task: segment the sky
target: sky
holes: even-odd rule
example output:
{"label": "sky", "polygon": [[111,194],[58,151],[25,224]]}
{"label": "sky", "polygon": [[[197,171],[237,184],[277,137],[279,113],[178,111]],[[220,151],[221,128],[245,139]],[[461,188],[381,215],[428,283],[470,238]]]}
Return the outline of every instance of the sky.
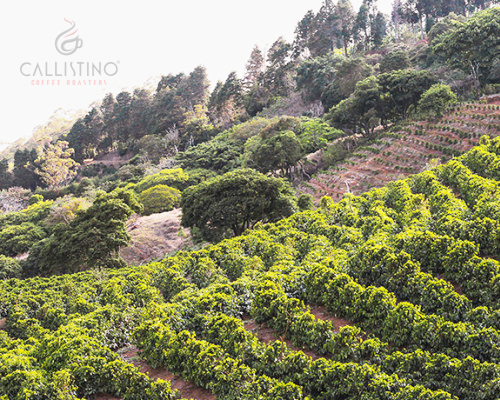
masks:
{"label": "sky", "polygon": [[[323,0],[256,0],[250,1],[218,0],[162,1],[144,0],[133,2],[106,0],[55,1],[25,0],[21,1],[4,1],[0,3],[0,41],[2,54],[0,61],[1,94],[0,99],[0,142],[13,142],[22,137],[29,137],[35,127],[46,123],[56,110],[87,110],[92,103],[100,100],[109,92],[114,94],[149,84],[153,87],[161,76],[170,73],[188,73],[199,65],[205,66],[212,86],[219,80],[224,80],[230,72],[237,71],[241,77],[253,46],[257,44],[262,49],[268,49],[280,35],[292,42],[297,23],[310,8],[317,13]],[[98,67],[100,62],[101,76],[87,77],[86,65]],[[378,8],[389,14],[392,0],[378,0]],[[54,77],[56,64],[60,75],[66,66],[67,77]],[[357,10],[362,0],[352,0],[353,8]],[[78,69],[79,64],[83,66],[82,74]]]}

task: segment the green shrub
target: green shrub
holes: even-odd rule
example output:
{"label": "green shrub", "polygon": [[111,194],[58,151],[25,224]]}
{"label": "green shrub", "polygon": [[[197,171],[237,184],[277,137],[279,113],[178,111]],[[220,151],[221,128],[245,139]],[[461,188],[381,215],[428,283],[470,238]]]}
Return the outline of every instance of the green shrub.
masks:
{"label": "green shrub", "polygon": [[424,93],[419,101],[419,107],[422,112],[431,114],[435,115],[439,117],[442,116],[444,111],[447,106],[456,102],[458,98],[448,85],[440,84],[436,84],[432,86]]}
{"label": "green shrub", "polygon": [[34,195],[30,197],[28,204],[28,205],[32,205],[40,202],[44,200],[43,196],[39,194],[34,194]]}
{"label": "green shrub", "polygon": [[178,189],[170,187],[166,185],[156,185],[140,193],[140,200],[144,207],[143,215],[148,215],[171,210],[180,204],[181,193]]}
{"label": "green shrub", "polygon": [[165,169],[156,174],[150,175],[144,178],[135,186],[135,190],[137,193],[141,193],[148,189],[158,185],[164,185],[175,188],[181,190],[185,188],[185,185],[189,178],[189,176],[180,168],[175,169]]}
{"label": "green shrub", "polygon": [[313,200],[314,200],[312,195],[308,194],[301,194],[298,198],[297,204],[299,208],[300,211],[304,211],[313,209],[314,205]]}
{"label": "green shrub", "polygon": [[196,185],[202,182],[217,176],[216,172],[212,170],[200,168],[198,168],[187,171],[187,173],[189,177],[188,181],[186,182],[186,186],[191,186]]}
{"label": "green shrub", "polygon": [[48,216],[53,205],[53,201],[43,201],[30,205],[25,209],[0,215],[0,230],[3,229],[9,225],[18,225],[27,222],[37,223],[44,219]]}
{"label": "green shrub", "polygon": [[0,255],[0,279],[20,278],[22,271],[20,264],[16,259],[4,256],[5,255]]}
{"label": "green shrub", "polygon": [[32,223],[27,222],[19,225],[12,225],[7,227],[0,231],[0,253],[9,256],[14,256],[28,251],[32,245],[46,237],[45,231]]}
{"label": "green shrub", "polygon": [[381,73],[383,73],[409,68],[411,65],[408,54],[405,50],[397,50],[387,54],[380,63],[379,68]]}

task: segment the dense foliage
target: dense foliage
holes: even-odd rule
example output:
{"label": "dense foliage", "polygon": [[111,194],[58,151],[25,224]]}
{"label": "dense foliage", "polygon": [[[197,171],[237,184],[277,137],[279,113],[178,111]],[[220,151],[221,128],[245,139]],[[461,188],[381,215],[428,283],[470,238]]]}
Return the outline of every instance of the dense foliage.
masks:
{"label": "dense foliage", "polygon": [[[496,1],[395,0],[390,18],[378,11],[376,1],[364,0],[356,11],[348,0],[324,0],[318,12],[309,11],[297,25],[293,42],[278,37],[266,52],[254,46],[242,80],[233,71],[210,92],[207,71],[201,66],[188,73],[161,76],[155,90],[143,89],[107,95],[84,115],[47,136],[40,135],[10,151],[10,159],[0,159],[0,277],[0,400],[51,399],[82,399],[102,395],[125,399],[175,399],[181,396],[167,381],[151,379],[119,354],[137,347],[142,362],[178,375],[222,399],[463,400],[499,400],[500,373],[500,139],[481,138],[480,145],[465,153],[483,133],[496,131],[498,105],[473,106],[461,120],[435,121],[452,103],[498,92],[500,78],[499,43],[500,21]],[[296,196],[290,185],[341,159],[365,143],[389,166],[391,153],[383,145],[403,142],[429,150],[456,157],[444,164],[357,196],[348,193],[337,203],[325,196],[315,212],[311,195]],[[127,267],[118,252],[128,244],[127,221],[134,212],[149,215],[182,206],[182,221],[194,237],[217,244],[194,244],[195,251],[182,251],[161,261],[138,267]],[[431,119],[412,125],[406,121],[417,113]],[[421,138],[437,128],[452,134]],[[378,135],[378,127],[393,124],[393,131]],[[470,105],[464,103],[453,112],[457,115]],[[349,184],[336,177],[335,186]],[[271,341],[262,331],[276,335]]]}
{"label": "dense foliage", "polygon": [[133,192],[124,190],[116,190],[110,193],[99,192],[93,204],[88,209],[78,212],[75,218],[67,224],[63,223],[56,225],[51,236],[38,242],[31,248],[27,264],[27,273],[32,274],[48,274],[72,272],[98,265],[111,267],[125,266],[118,254],[119,247],[127,245],[129,238],[125,225],[128,219],[133,213],[142,211],[142,206]]}
{"label": "dense foliage", "polygon": [[139,194],[139,199],[143,206],[143,215],[148,215],[171,210],[175,207],[179,206],[181,198],[181,193],[179,190],[166,185],[159,184],[143,191]]}
{"label": "dense foliage", "polygon": [[251,169],[238,169],[186,189],[182,194],[181,206],[183,211],[182,225],[198,229],[202,238],[209,241],[218,241],[225,237],[232,235],[239,235],[259,221],[275,221],[283,217],[291,215],[296,209],[296,200],[289,184],[282,179],[266,176]]}
{"label": "dense foliage", "polygon": [[[142,350],[141,357],[153,367],[165,368],[225,399],[384,399],[497,400],[500,378],[500,273],[499,254],[500,220],[498,190],[500,139],[482,139],[482,145],[444,165],[358,196],[346,195],[338,204],[324,197],[318,210],[302,212],[275,223],[259,224],[243,235],[191,252],[182,252],[161,262],[139,267],[110,270],[91,270],[76,274],[24,280],[13,279],[0,281],[0,317],[5,318],[5,331],[0,331],[0,393],[10,399],[35,398],[57,398],[76,399],[100,393],[127,398],[172,399],[179,395],[164,380],[153,381],[117,355],[116,350],[132,344]],[[280,339],[267,342],[259,341],[257,331],[249,329],[247,323],[266,324]],[[318,305],[324,306],[324,313],[317,314]]]}

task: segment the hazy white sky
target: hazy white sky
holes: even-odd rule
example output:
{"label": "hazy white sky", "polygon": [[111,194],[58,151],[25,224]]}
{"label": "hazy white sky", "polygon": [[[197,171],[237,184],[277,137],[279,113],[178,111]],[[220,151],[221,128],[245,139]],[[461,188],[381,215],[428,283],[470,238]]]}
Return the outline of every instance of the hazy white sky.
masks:
{"label": "hazy white sky", "polygon": [[[93,102],[101,99],[107,92],[118,93],[123,89],[130,90],[144,85],[150,78],[170,73],[189,72],[198,65],[206,66],[212,85],[218,80],[224,80],[231,71],[236,70],[240,76],[254,44],[267,49],[280,35],[291,41],[297,23],[309,9],[318,11],[323,0],[258,0],[248,1],[220,0],[162,1],[144,0],[133,2],[103,0],[55,1],[25,0],[21,1],[3,1],[0,5],[0,35],[2,54],[0,61],[1,94],[0,123],[0,142],[12,142],[23,136],[28,138],[35,126],[45,123],[57,108],[72,109],[85,109]],[[106,86],[79,86],[67,85],[67,79],[87,80],[86,75],[73,77],[69,66],[69,62],[100,63],[115,63],[119,66],[116,75],[105,78]],[[77,32],[69,38],[79,36],[84,45],[71,55],[61,55],[56,50],[55,43],[57,35],[71,27],[63,18],[75,21]],[[42,77],[35,69],[37,62],[45,76],[45,62],[48,66],[48,73],[54,74],[55,62],[61,69],[67,62],[69,77]],[[392,0],[378,0],[379,9],[388,14]],[[56,79],[56,85],[32,85],[33,80]],[[22,76],[21,67],[22,63],[29,63],[22,68],[25,74],[38,74],[34,76]],[[362,0],[353,0],[354,9],[358,9]]]}

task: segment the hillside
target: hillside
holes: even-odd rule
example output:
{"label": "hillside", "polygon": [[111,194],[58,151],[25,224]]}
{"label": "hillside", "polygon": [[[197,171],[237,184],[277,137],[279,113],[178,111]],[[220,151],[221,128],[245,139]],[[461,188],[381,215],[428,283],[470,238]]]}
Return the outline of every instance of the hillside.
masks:
{"label": "hillside", "polygon": [[[32,398],[129,398],[174,399],[178,395],[169,382],[155,378],[180,375],[182,388],[190,382],[222,399],[316,399],[336,397],[344,399],[497,399],[500,376],[500,262],[500,196],[500,138],[490,141],[483,137],[480,146],[446,164],[358,196],[347,195],[338,204],[325,197],[318,210],[299,213],[274,224],[261,225],[239,237],[192,252],[181,252],[158,263],[115,270],[92,270],[76,274],[0,282],[0,317],[5,319],[0,336],[0,388],[12,398],[21,398],[21,391],[29,388]],[[211,396],[190,386],[188,392],[206,400]],[[152,375],[145,376],[131,362]]]}
{"label": "hillside", "polygon": [[492,96],[487,103],[477,102],[454,107],[441,118],[421,121],[407,121],[402,126],[390,130],[390,134],[379,133],[378,138],[369,140],[367,144],[354,150],[345,160],[323,171],[317,173],[308,181],[298,186],[300,191],[311,194],[318,200],[326,194],[339,201],[347,191],[356,194],[360,194],[372,188],[382,187],[391,181],[425,170],[433,158],[440,162],[446,161],[468,150],[479,142],[481,135],[496,136],[500,134],[500,98]]}
{"label": "hillside", "polygon": [[[124,81],[119,93],[108,93],[83,111],[69,113],[59,109],[47,123],[36,127],[30,140],[21,139],[0,153],[0,400],[500,400],[500,9],[495,1],[472,0],[467,2],[395,0],[390,14],[381,13],[376,0],[362,0],[356,10],[349,0],[324,0],[296,23],[292,41],[279,36],[263,51],[255,44],[245,65],[233,48],[213,47],[201,53],[187,47],[184,34],[166,38],[149,34],[160,45],[154,54],[132,54],[141,74],[181,62],[193,70],[159,75],[142,88]],[[218,25],[223,39],[234,39],[239,50],[249,51],[244,40],[258,41],[265,29],[242,32],[242,23]],[[219,76],[228,72],[225,57],[246,69],[211,85],[206,64]],[[178,52],[168,51],[171,40],[194,56],[205,55],[198,65]],[[27,119],[35,116],[12,100],[6,110]],[[188,16],[196,26],[183,26],[199,39],[201,20]],[[212,22],[208,11],[220,14],[218,7],[209,4],[202,22]],[[262,13],[271,12],[253,4],[235,6]],[[283,22],[293,7],[287,4],[275,22]],[[77,51],[83,42],[75,36],[61,43],[74,42]],[[136,24],[135,37],[151,32]],[[162,16],[167,4],[154,8]]]}
{"label": "hillside", "polygon": [[174,209],[174,210],[161,213],[157,213],[147,216],[139,216],[135,215],[127,222],[127,231],[131,237],[130,244],[119,251],[121,255],[127,264],[132,265],[140,265],[158,259],[162,259],[166,255],[180,250],[189,245],[190,243],[189,229],[183,229],[180,225],[180,221],[182,214],[182,209]]}

